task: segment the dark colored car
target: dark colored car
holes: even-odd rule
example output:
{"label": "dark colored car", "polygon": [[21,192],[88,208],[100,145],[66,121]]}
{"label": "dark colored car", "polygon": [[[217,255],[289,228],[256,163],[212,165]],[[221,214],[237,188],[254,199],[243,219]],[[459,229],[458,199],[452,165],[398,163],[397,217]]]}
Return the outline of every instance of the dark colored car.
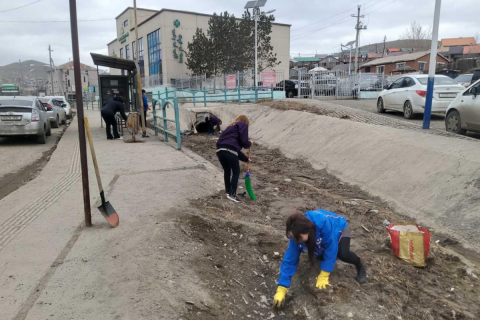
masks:
{"label": "dark colored car", "polygon": [[474,70],[472,79],[471,80],[471,84],[475,83],[476,81],[480,80],[480,69],[476,69],[478,70]]}
{"label": "dark colored car", "polygon": [[276,84],[274,91],[285,91],[287,99],[288,98],[292,98],[296,96],[298,96],[298,81],[296,80],[285,80]]}

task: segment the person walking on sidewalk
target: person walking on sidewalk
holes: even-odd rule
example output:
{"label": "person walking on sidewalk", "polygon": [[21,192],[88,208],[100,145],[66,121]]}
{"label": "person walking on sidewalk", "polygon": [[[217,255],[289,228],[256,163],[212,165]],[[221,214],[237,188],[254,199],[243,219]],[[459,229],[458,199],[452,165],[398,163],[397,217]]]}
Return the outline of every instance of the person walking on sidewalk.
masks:
{"label": "person walking on sidewalk", "polygon": [[291,283],[291,279],[295,273],[299,263],[299,257],[302,252],[308,252],[310,262],[313,267],[314,261],[314,257],[321,258],[320,266],[321,272],[317,278],[316,287],[321,290],[329,286],[329,276],[335,266],[337,258],[344,262],[355,265],[357,272],[357,276],[356,281],[362,284],[367,281],[366,269],[364,264],[360,258],[354,253],[350,251],[351,232],[345,217],[336,214],[328,211],[319,209],[320,210],[310,211],[304,214],[298,213],[293,214],[288,217],[286,223],[286,234],[290,239],[289,245],[281,264],[277,290],[274,299],[274,306],[279,307],[284,303],[285,296]]}
{"label": "person walking on sidewalk", "polygon": [[239,160],[245,162],[250,162],[247,156],[241,152],[242,147],[247,149],[251,147],[251,142],[249,141],[248,134],[249,120],[245,115],[241,115],[231,124],[224,130],[216,144],[217,150],[216,149],[217,156],[224,170],[224,180],[226,193],[228,199],[238,203],[240,202],[236,194],[240,171]]}
{"label": "person walking on sidewalk", "polygon": [[[106,124],[106,132],[108,140],[118,139],[122,139],[118,132],[117,123],[115,117],[115,113],[119,112],[122,118],[126,121],[127,117],[125,113],[124,105],[123,104],[124,102],[122,97],[117,96],[107,101],[107,102],[101,111],[101,115],[104,120]],[[113,129],[113,137],[112,134],[112,127]]]}
{"label": "person walking on sidewalk", "polygon": [[206,116],[205,121],[208,127],[208,135],[211,136],[215,135],[215,126],[217,126],[219,131],[221,132],[221,127],[222,122],[220,119],[213,115],[209,116],[211,117],[207,117]]}
{"label": "person walking on sidewalk", "polygon": [[[146,92],[143,88],[142,91],[142,95],[144,110],[144,116],[146,129],[148,127],[147,122],[147,111],[151,109],[148,104],[148,100],[146,94]],[[143,118],[139,117],[140,124],[140,128],[142,128],[143,127],[142,123],[142,119]],[[142,137],[149,137],[146,133],[142,133]]]}

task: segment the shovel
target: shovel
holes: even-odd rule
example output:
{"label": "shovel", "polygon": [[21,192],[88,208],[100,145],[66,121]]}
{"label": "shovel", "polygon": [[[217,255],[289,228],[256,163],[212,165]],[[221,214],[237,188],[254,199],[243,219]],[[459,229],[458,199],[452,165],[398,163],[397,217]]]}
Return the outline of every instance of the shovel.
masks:
{"label": "shovel", "polygon": [[119,224],[119,219],[118,215],[113,207],[109,202],[105,200],[104,190],[103,189],[99,170],[94,149],[93,141],[91,135],[88,119],[85,116],[84,120],[85,126],[87,133],[90,148],[94,164],[95,172],[99,189],[102,205],[98,207],[100,212],[112,227],[117,227]]}

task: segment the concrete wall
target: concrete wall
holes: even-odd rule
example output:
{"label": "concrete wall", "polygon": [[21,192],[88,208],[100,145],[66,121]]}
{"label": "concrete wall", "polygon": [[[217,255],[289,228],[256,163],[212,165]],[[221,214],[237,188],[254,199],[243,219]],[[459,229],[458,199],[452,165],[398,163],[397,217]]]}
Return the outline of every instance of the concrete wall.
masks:
{"label": "concrete wall", "polygon": [[[477,239],[480,235],[480,210],[478,206],[478,197],[480,186],[480,151],[478,141],[446,137],[412,131],[355,122],[324,116],[313,115],[305,112],[289,111],[283,112],[255,105],[256,106],[229,106],[202,108],[202,110],[209,110],[222,119],[227,124],[240,114],[246,114],[251,122],[250,135],[254,141],[273,147],[279,148],[289,157],[301,158],[311,163],[316,169],[326,169],[343,180],[357,185],[367,191],[388,201],[401,212],[411,216],[425,226],[448,234],[452,237],[465,240],[467,245],[480,251]],[[381,213],[377,220],[381,223]]]}

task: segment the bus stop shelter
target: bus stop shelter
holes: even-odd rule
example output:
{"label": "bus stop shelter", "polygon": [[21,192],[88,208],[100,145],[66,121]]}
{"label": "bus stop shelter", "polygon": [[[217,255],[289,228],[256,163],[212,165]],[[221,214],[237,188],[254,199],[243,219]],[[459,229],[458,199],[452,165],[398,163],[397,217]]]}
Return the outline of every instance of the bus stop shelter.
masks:
{"label": "bus stop shelter", "polygon": [[90,53],[94,63],[98,68],[100,66],[123,70],[127,74],[123,75],[98,75],[100,107],[103,107],[108,100],[116,96],[122,96],[125,101],[125,112],[140,112],[141,106],[140,101],[141,93],[137,94],[138,90],[137,73],[139,72],[138,63],[134,61],[120,58],[112,57],[94,53]]}

